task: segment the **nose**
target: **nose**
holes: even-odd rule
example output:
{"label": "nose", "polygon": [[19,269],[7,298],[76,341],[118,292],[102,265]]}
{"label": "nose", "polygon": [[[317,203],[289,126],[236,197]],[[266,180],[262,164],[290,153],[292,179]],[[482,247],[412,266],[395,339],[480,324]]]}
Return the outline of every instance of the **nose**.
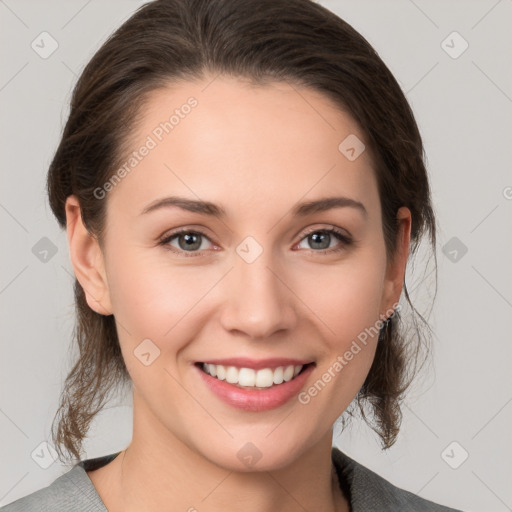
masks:
{"label": "nose", "polygon": [[235,260],[235,266],[224,281],[226,299],[223,305],[223,311],[221,316],[223,328],[233,333],[241,333],[252,339],[262,339],[267,338],[278,332],[293,329],[297,322],[297,314],[296,310],[298,300],[287,284],[286,273],[271,260],[265,250],[254,262],[248,263],[242,259]]}

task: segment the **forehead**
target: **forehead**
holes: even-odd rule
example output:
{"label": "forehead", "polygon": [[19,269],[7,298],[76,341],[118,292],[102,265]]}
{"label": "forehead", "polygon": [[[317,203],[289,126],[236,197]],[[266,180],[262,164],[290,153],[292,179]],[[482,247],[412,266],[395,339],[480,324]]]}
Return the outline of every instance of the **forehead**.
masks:
{"label": "forehead", "polygon": [[[372,162],[363,133],[352,117],[320,92],[285,82],[256,85],[231,77],[219,76],[196,82],[182,82],[153,92],[145,103],[131,137],[129,148],[124,160],[127,164],[125,176],[112,190],[109,201],[113,208],[125,208],[130,203],[129,214],[139,213],[148,203],[168,194],[206,200],[222,205],[229,215],[239,215],[241,210],[258,213],[262,210],[285,211],[298,202],[337,194],[365,201],[368,210],[375,210],[380,206]],[[355,159],[347,158],[347,144],[358,152],[366,145],[366,149]],[[138,154],[136,161],[132,151]]]}

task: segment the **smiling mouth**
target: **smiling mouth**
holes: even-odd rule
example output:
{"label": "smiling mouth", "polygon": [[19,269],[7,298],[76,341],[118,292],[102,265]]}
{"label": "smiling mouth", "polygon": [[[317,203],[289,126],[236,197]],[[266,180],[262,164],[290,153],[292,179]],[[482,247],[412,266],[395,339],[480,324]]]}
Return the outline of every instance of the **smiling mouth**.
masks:
{"label": "smiling mouth", "polygon": [[264,368],[257,370],[251,368],[230,366],[199,362],[195,364],[200,370],[214,378],[244,389],[266,389],[280,385],[293,380],[310,366],[316,363],[310,363],[303,365],[286,365],[273,368]]}

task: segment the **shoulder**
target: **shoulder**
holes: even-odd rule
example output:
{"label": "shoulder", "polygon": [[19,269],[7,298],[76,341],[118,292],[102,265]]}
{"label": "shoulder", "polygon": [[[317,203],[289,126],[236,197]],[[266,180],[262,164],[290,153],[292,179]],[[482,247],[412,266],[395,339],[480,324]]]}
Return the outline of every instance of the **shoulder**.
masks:
{"label": "shoulder", "polygon": [[83,466],[77,464],[71,469],[56,479],[48,486],[19,499],[1,508],[0,512],[68,512],[72,511],[87,512],[108,512],[96,491]]}
{"label": "shoulder", "polygon": [[333,446],[332,459],[339,477],[344,479],[348,485],[353,512],[383,512],[388,510],[395,512],[462,512],[462,511],[438,504],[420,497],[410,492],[397,487],[379,475],[349,457],[338,449]]}

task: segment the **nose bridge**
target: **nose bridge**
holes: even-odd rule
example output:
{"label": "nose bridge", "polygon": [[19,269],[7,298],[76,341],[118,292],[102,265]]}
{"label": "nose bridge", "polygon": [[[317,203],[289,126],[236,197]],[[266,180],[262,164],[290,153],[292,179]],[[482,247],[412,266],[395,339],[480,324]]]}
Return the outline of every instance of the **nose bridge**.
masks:
{"label": "nose bridge", "polygon": [[264,250],[256,245],[253,240],[246,240],[240,244],[234,257],[234,268],[229,274],[229,279],[227,296],[222,317],[224,326],[228,330],[237,330],[243,332],[252,338],[262,338],[270,336],[274,331],[291,328],[295,321],[295,315],[293,305],[293,295],[281,281],[287,282],[279,263],[273,259],[271,250]]}

